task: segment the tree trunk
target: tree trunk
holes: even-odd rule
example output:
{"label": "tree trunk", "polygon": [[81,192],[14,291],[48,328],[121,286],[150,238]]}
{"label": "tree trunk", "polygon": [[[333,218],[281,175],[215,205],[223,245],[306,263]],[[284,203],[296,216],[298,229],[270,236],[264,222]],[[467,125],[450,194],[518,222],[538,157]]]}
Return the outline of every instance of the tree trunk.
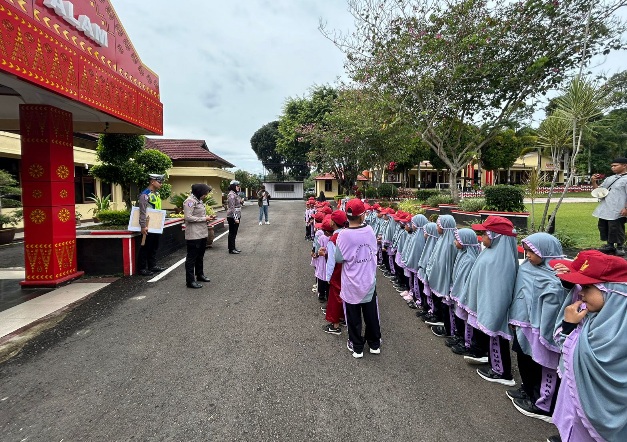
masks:
{"label": "tree trunk", "polygon": [[451,193],[452,198],[454,203],[458,203],[460,198],[459,195],[459,191],[457,187],[457,175],[462,168],[460,167],[456,167],[458,168],[452,168],[450,169],[449,180],[449,185]]}

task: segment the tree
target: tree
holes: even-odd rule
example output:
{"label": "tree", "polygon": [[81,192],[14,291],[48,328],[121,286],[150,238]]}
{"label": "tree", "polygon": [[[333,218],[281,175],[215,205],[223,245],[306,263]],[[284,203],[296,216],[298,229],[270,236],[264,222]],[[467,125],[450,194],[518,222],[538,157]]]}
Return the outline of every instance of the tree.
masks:
{"label": "tree", "polygon": [[253,150],[256,154],[258,159],[263,163],[264,167],[277,176],[279,180],[283,179],[285,172],[285,165],[287,161],[286,157],[277,151],[277,140],[279,136],[279,121],[273,121],[264,125],[254,133],[250,141]]}
{"label": "tree", "polygon": [[308,97],[291,98],[286,101],[278,125],[279,135],[277,142],[277,152],[285,156],[291,175],[296,179],[301,180],[310,175],[308,154],[312,147],[308,140],[300,132],[302,127],[308,125],[323,124],[324,117],[330,110],[333,102],[337,97],[337,90],[328,86],[319,86],[311,89]]}
{"label": "tree", "polygon": [[490,141],[485,144],[481,150],[480,162],[484,169],[489,170],[507,169],[511,168],[525,147],[531,143],[534,138],[517,132],[513,129],[501,129]]}
{"label": "tree", "polygon": [[[397,111],[416,127],[419,135],[449,168],[452,194],[457,199],[456,177],[459,171],[509,122],[529,113],[528,99],[559,86],[571,71],[594,55],[620,45],[618,41],[619,27],[607,17],[621,1],[610,4],[585,0],[565,0],[558,2],[531,0],[489,3],[483,0],[452,0],[445,2],[433,2],[429,0],[348,0],[349,10],[356,20],[356,29],[351,35],[341,35],[321,27],[322,32],[347,54],[347,72],[355,81],[396,97]],[[472,137],[464,136],[467,127],[474,125],[479,129]],[[580,37],[586,28],[585,51]]]}
{"label": "tree", "polygon": [[262,181],[259,176],[253,174],[243,170],[239,169],[234,172],[235,180],[239,181],[242,189],[248,189],[252,191],[252,192],[256,192],[261,185]]}
{"label": "tree", "polygon": [[[132,205],[130,191],[131,185],[135,185],[139,188],[145,187],[149,181],[148,173],[165,174],[172,166],[172,161],[168,156],[157,150],[151,149],[144,149],[145,140],[144,136],[138,135],[116,134],[102,134],[98,140],[97,157],[99,163],[91,167],[90,174],[107,183],[118,184],[122,187],[123,198],[129,211]],[[162,199],[170,198],[171,187],[165,182],[159,192]]]}

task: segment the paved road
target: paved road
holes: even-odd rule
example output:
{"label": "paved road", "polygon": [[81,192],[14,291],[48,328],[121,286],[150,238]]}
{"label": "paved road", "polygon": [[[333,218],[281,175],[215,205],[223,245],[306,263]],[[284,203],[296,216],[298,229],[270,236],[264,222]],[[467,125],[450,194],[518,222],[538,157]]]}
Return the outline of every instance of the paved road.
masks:
{"label": "paved road", "polygon": [[[302,202],[272,202],[271,225],[257,226],[257,206],[245,206],[238,242],[242,255],[228,255],[224,236],[205,257],[212,282],[200,291],[185,288],[182,268],[154,284],[138,277],[124,278],[110,285],[34,340],[17,356],[0,366],[0,440],[5,441],[277,441],[541,441],[555,432],[552,426],[520,415],[506,398],[504,387],[483,381],[420,322],[383,277],[379,283],[383,343],[381,355],[365,354],[363,360],[354,360],[345,347],[346,336],[332,336],[322,332],[324,323],[319,304],[311,291],[313,272],[307,259],[309,244],[303,240]],[[168,258],[172,264],[184,255],[183,251]]]}

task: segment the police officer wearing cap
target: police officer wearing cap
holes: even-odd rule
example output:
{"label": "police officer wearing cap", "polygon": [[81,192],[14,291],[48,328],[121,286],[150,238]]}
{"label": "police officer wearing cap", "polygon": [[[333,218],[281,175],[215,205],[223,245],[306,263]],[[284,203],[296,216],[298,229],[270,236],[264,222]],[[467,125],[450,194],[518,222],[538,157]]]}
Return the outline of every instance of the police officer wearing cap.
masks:
{"label": "police officer wearing cap", "polygon": [[164,175],[156,174],[149,174],[149,185],[138,197],[137,205],[139,208],[139,222],[141,229],[142,235],[146,235],[146,239],[144,245],[140,245],[137,261],[138,273],[143,276],[149,276],[164,270],[164,268],[157,266],[156,259],[156,255],[159,244],[160,234],[153,233],[149,233],[146,218],[148,208],[161,210],[161,199],[158,192],[162,185],[164,179]]}
{"label": "police officer wearing cap", "polygon": [[625,241],[625,226],[627,219],[627,158],[615,158],[611,164],[611,169],[614,175],[606,178],[600,185],[597,181],[603,177],[598,174],[592,175],[591,182],[594,192],[600,192],[594,195],[599,197],[599,204],[592,213],[593,216],[598,218],[598,227],[600,234],[600,239],[607,243],[598,249],[598,250],[604,253],[621,256],[625,255],[624,245]]}
{"label": "police officer wearing cap", "polygon": [[236,248],[235,242],[241,218],[241,199],[239,195],[240,190],[241,190],[239,181],[235,180],[230,182],[229,188],[229,192],[227,196],[227,212],[226,216],[229,227],[228,242],[228,249],[230,254],[239,254],[240,250]]}

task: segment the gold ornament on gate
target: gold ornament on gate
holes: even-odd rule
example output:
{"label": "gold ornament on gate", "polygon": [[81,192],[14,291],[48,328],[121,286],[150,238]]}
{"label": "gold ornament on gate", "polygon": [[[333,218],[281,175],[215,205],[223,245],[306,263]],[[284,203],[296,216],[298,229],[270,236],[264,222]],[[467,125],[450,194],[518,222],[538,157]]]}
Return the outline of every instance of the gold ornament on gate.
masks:
{"label": "gold ornament on gate", "polygon": [[65,209],[61,209],[58,214],[58,219],[62,222],[67,222],[70,218],[71,215],[69,210],[64,208]]}
{"label": "gold ornament on gate", "polygon": [[56,170],[56,173],[58,177],[62,179],[66,179],[69,175],[69,171],[68,167],[64,165],[60,165]]}
{"label": "gold ornament on gate", "polygon": [[42,165],[38,164],[32,164],[29,168],[29,175],[33,178],[38,178],[42,177],[44,173],[44,169]]}
{"label": "gold ornament on gate", "polygon": [[64,189],[62,190],[61,190],[59,194],[61,198],[67,198],[68,194],[68,191]]}
{"label": "gold ornament on gate", "polygon": [[38,199],[42,197],[43,196],[43,192],[41,190],[35,189],[37,190],[33,190],[32,195],[33,198]]}
{"label": "gold ornament on gate", "polygon": [[30,215],[30,220],[35,224],[40,224],[44,222],[46,218],[46,215],[44,211],[40,209],[35,209]]}

